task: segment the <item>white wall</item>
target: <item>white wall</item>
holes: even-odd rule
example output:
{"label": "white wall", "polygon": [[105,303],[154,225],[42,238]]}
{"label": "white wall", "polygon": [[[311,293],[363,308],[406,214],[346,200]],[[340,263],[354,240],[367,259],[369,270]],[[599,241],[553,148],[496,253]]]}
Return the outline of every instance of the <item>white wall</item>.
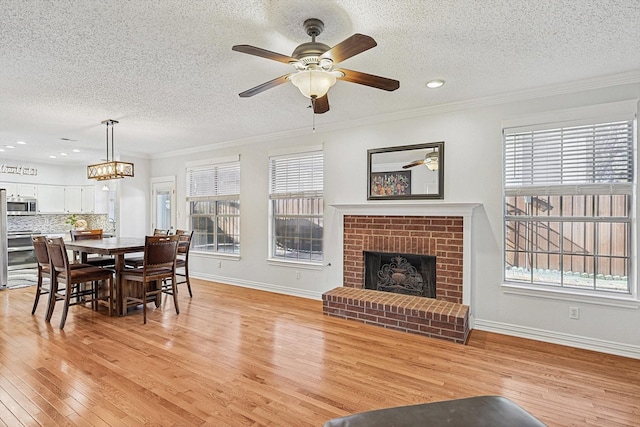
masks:
{"label": "white wall", "polygon": [[[411,113],[411,117],[332,131],[319,131],[282,138],[182,155],[175,153],[170,157],[151,160],[150,177],[173,175],[177,176],[178,228],[185,228],[185,195],[184,164],[189,161],[241,154],[241,258],[237,260],[192,254],[191,271],[193,275],[229,283],[316,298],[329,289],[342,285],[342,251],[337,212],[329,206],[336,203],[367,203],[367,149],[439,141],[445,141],[445,202],[477,202],[483,204],[475,220],[472,248],[475,258],[472,266],[473,288],[471,304],[476,328],[490,330],[615,353],[640,357],[640,332],[633,325],[640,325],[640,310],[636,307],[617,307],[581,301],[553,300],[531,296],[508,294],[501,288],[503,267],[501,248],[502,236],[502,121],[514,116],[640,98],[640,84],[628,84],[605,88],[497,104],[496,99],[447,107],[448,112],[425,110],[424,114]],[[325,261],[322,269],[306,269],[301,266],[272,265],[267,261],[268,193],[268,153],[287,147],[324,145],[325,162]],[[569,320],[569,305],[579,305],[581,320]],[[301,272],[300,279],[296,279],[296,271]]]}
{"label": "white wall", "polygon": [[150,203],[149,184],[150,180],[149,169],[150,160],[123,156],[120,160],[134,163],[134,178],[125,178],[112,182],[116,185],[118,218],[117,219],[117,232],[119,236],[134,237],[143,237],[150,233],[150,215],[149,211]]}

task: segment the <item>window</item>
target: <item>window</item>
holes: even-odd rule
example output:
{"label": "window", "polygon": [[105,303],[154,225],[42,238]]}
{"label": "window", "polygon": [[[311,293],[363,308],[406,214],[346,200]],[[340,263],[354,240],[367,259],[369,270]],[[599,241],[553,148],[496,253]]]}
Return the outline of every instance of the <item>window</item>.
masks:
{"label": "window", "polygon": [[504,141],[504,234],[505,282],[531,285],[541,288],[549,287],[602,293],[631,294],[632,251],[633,161],[633,120],[619,121],[558,128],[505,130]]}
{"label": "window", "polygon": [[270,158],[270,201],[271,205],[270,244],[270,258],[298,261],[321,263],[323,254],[323,152],[312,152],[294,155]]}
{"label": "window", "polygon": [[191,228],[194,232],[192,239],[192,251],[218,253],[239,254],[240,250],[240,165],[239,161],[216,164],[187,168],[186,177],[187,192],[186,197],[189,207],[189,219]]}

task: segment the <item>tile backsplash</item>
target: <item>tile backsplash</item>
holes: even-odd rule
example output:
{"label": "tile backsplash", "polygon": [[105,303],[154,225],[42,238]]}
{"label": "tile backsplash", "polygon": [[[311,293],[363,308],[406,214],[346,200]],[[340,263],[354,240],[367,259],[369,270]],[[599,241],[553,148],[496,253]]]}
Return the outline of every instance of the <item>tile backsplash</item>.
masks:
{"label": "tile backsplash", "polygon": [[[17,216],[7,216],[8,231],[21,231],[26,230],[46,234],[61,233],[68,232],[72,227],[66,223],[69,214],[37,214],[39,215]],[[87,221],[87,229],[102,229],[104,234],[115,234],[116,230],[116,223],[108,221],[108,216],[105,214],[78,214],[77,218]]]}

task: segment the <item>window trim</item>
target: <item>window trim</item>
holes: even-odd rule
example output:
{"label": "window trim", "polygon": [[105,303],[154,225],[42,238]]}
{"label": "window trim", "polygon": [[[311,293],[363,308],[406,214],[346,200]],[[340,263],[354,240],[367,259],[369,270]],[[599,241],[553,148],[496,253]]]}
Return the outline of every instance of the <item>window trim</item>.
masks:
{"label": "window trim", "polygon": [[[268,252],[267,263],[271,265],[287,266],[291,266],[299,268],[322,269],[324,264],[325,250],[324,246],[325,242],[324,217],[324,152],[321,145],[313,148],[307,147],[285,152],[270,153],[269,162],[268,219],[268,236],[267,240],[268,248]],[[294,199],[295,200],[304,198],[320,198],[322,202],[322,218],[323,226],[321,242],[323,246],[320,260],[310,260],[295,258],[276,257],[273,242],[275,238],[274,233],[275,220],[274,207],[274,203],[278,200]],[[322,188],[319,192],[317,188],[305,189],[284,193],[273,192],[272,161],[301,158],[318,155],[322,156]],[[315,180],[311,180],[311,184],[315,183]]]}
{"label": "window trim", "polygon": [[[500,260],[502,274],[501,287],[503,293],[567,301],[573,301],[635,309],[640,308],[640,285],[638,281],[640,269],[638,260],[639,230],[638,217],[640,213],[640,202],[637,194],[638,186],[638,136],[637,99],[606,104],[601,104],[564,110],[550,111],[534,115],[516,117],[503,120],[502,133],[503,148],[502,181],[501,255]],[[505,209],[506,191],[504,136],[507,132],[511,133],[522,130],[536,130],[620,121],[621,120],[632,120],[632,146],[633,180],[631,186],[629,221],[630,226],[629,273],[629,293],[620,294],[563,287],[558,287],[512,282],[505,280],[506,240],[506,223],[508,219]]]}
{"label": "window trim", "polygon": [[[185,169],[185,180],[186,220],[190,230],[192,229],[192,224],[191,203],[200,201],[204,202],[215,203],[222,201],[237,201],[240,206],[241,200],[240,194],[241,184],[241,172],[240,155],[200,161],[187,162]],[[232,167],[232,170],[238,174],[237,187],[233,186],[231,190],[238,190],[229,194],[229,187],[220,186],[216,179],[210,188],[213,194],[203,194],[191,195],[190,179],[189,178],[191,172],[199,170],[207,170],[213,173],[217,177],[217,169],[220,168]],[[241,228],[240,224],[241,214],[241,207],[238,213],[232,217],[237,217],[238,225],[237,235],[239,239],[238,248],[238,252],[221,252],[217,250],[210,251],[200,250],[192,248],[191,253],[200,255],[211,256],[220,256],[229,259],[239,259],[242,246],[241,243]],[[203,215],[216,219],[216,225],[219,217],[217,211],[213,214]],[[214,244],[216,239],[214,235]]]}

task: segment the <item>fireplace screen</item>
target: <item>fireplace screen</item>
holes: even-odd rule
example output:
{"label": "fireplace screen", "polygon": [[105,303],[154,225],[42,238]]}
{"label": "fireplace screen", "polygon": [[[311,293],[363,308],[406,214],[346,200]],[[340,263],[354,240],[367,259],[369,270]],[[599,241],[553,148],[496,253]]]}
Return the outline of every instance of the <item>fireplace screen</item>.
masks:
{"label": "fireplace screen", "polygon": [[365,288],[389,292],[435,298],[436,294],[436,257],[427,255],[405,254],[374,252],[365,251]]}

